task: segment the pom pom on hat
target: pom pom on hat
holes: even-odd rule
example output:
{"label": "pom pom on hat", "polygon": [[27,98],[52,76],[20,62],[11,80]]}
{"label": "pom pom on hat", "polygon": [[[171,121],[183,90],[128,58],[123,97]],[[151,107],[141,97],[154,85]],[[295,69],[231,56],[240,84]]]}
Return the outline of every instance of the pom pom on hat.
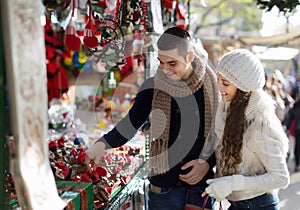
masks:
{"label": "pom pom on hat", "polygon": [[264,69],[261,62],[253,53],[248,50],[244,49],[237,49],[231,51],[227,53],[222,56],[216,70],[218,74],[219,73],[235,86],[239,89],[246,92],[254,91],[262,88],[265,84],[265,76]]}

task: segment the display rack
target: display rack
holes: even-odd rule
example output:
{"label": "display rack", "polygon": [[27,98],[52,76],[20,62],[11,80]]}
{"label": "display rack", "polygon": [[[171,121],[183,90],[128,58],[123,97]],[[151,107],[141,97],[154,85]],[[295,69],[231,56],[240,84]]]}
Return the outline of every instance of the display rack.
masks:
{"label": "display rack", "polygon": [[103,210],[118,210],[123,205],[127,198],[133,195],[138,190],[142,183],[144,183],[145,180],[147,176],[148,171],[147,171],[146,167],[142,166],[138,171],[131,181],[114,197],[108,205],[100,209]]}

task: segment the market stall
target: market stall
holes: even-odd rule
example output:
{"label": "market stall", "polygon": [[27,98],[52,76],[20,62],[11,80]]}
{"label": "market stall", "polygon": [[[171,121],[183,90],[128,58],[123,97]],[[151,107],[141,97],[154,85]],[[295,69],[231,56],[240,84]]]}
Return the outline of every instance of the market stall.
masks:
{"label": "market stall", "polygon": [[100,165],[87,167],[84,163],[84,151],[100,137],[124,117],[131,106],[138,88],[144,79],[152,75],[157,66],[154,45],[157,37],[165,28],[174,25],[188,29],[189,19],[188,10],[190,1],[106,0],[77,0],[57,1],[45,0],[41,2],[28,1],[1,1],[1,24],[5,33],[3,38],[5,54],[9,102],[10,136],[7,140],[9,147],[9,168],[6,172],[6,198],[3,209],[52,209],[147,209],[146,197],[147,183],[147,170],[144,165],[148,155],[148,132],[146,128],[138,132],[135,137],[122,147],[107,150]]}

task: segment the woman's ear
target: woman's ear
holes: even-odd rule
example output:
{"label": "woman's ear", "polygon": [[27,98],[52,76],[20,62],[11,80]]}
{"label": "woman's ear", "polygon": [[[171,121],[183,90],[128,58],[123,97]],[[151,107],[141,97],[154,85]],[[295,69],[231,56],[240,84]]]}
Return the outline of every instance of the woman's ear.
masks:
{"label": "woman's ear", "polygon": [[191,63],[194,59],[194,54],[191,50],[190,53],[189,51],[186,57],[186,59],[187,63]]}

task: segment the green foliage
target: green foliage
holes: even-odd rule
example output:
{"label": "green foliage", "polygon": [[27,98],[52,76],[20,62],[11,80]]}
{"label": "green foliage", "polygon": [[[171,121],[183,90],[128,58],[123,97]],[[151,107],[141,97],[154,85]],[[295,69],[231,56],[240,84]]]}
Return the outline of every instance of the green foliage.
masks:
{"label": "green foliage", "polygon": [[298,5],[300,5],[300,1],[298,0],[262,0],[257,0],[257,4],[259,8],[264,10],[267,11],[271,11],[274,6],[276,6],[279,10],[279,12],[281,12],[285,15],[289,13],[293,13]]}
{"label": "green foliage", "polygon": [[[196,7],[191,9],[191,13],[197,13],[199,17],[198,19],[197,25],[195,29],[195,34],[200,30],[205,30],[210,27],[213,30],[218,30],[218,34],[223,32],[228,33],[233,33],[236,31],[256,31],[260,29],[262,25],[261,20],[262,10],[258,9],[256,3],[252,0],[211,0],[207,2],[207,7]],[[217,27],[214,29],[211,27]]]}

